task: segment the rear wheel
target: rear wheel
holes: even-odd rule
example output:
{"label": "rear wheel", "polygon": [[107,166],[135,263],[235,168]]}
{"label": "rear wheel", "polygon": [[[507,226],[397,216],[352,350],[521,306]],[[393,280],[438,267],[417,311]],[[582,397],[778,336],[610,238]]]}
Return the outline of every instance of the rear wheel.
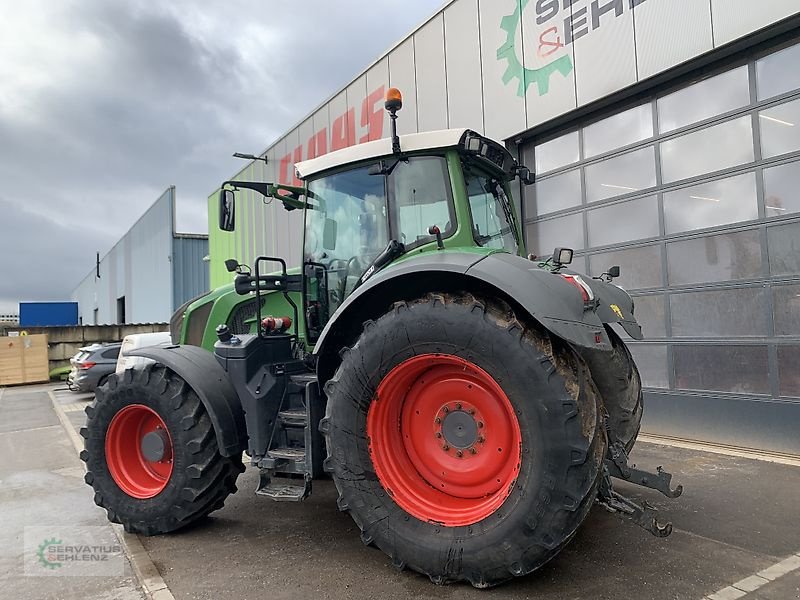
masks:
{"label": "rear wheel", "polygon": [[86,482],[95,489],[95,503],[106,509],[110,521],[121,523],[128,532],[152,535],[176,530],[222,507],[225,497],[236,491],[235,480],[244,469],[240,456],[228,458],[219,455],[215,434],[208,415],[198,397],[183,379],[165,367],[149,365],[143,369],[129,369],[120,377],[111,375],[106,386],[97,390],[96,400],[86,409],[88,425],[80,430],[86,445],[81,457],[87,464]]}
{"label": "rear wheel", "polygon": [[436,584],[465,579],[477,587],[488,587],[535,570],[549,560],[568,542],[588,513],[595,496],[606,446],[594,387],[584,363],[568,346],[555,342],[545,332],[524,327],[507,307],[479,301],[471,296],[441,294],[399,304],[375,322],[368,322],[355,347],[344,352],[340,368],[325,388],[328,396],[327,413],[323,424],[329,456],[326,462],[340,494],[339,507],[352,513],[366,543],[373,543],[392,558],[393,564],[427,574]]}
{"label": "rear wheel", "polygon": [[616,332],[606,325],[607,332],[612,344],[612,352],[583,349],[578,350],[589,368],[593,379],[608,414],[611,442],[620,441],[628,454],[633,448],[640,429],[643,410],[643,399],[641,378],[630,351]]}

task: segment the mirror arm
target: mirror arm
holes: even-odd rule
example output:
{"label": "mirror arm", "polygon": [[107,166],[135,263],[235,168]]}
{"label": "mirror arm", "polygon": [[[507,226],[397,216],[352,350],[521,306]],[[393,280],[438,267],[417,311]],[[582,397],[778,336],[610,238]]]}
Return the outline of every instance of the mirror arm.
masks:
{"label": "mirror arm", "polygon": [[[306,203],[300,200],[303,195],[311,196],[304,188],[295,186],[280,184],[274,184],[266,182],[226,181],[221,187],[229,186],[235,189],[250,189],[255,191],[267,198],[273,198],[282,202],[287,210],[301,209],[306,208]],[[279,192],[288,192],[286,195]]]}

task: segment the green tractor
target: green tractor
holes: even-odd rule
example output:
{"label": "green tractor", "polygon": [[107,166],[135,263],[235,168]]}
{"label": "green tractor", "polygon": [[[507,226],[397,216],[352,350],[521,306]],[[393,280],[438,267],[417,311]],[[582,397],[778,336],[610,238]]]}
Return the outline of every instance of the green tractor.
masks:
{"label": "green tractor", "polygon": [[634,360],[612,325],[621,326],[632,338],[642,338],[630,295],[611,282],[618,268],[593,278],[570,271],[572,251],[561,247],[545,261],[527,255],[510,187],[515,178],[531,184],[533,176],[501,145],[467,129],[397,136],[395,122],[403,101],[394,89],[387,99],[393,137],[344,149],[295,165],[303,187],[236,181],[225,182],[220,193],[220,228],[234,230],[235,190],[247,188],[304,214],[303,260],[300,269],[289,269],[281,258],[259,257],[251,267],[227,261],[235,282],[182,307],[173,318],[174,346],[133,351],[156,362],[110,379],[87,410],[84,458],[97,504],[128,531],[148,535],[173,532],[221,507],[244,468],[242,455],[261,474],[256,494],[277,501],[302,501],[311,493],[313,480],[332,477],[339,494],[337,507],[353,516],[364,542],[382,549],[396,566],[427,574],[434,583],[464,581],[485,588],[534,571],[556,555],[574,535],[596,501],[660,536],[669,535],[672,526],[659,524],[651,507],[627,499],[612,488],[612,476],[675,496],[668,472],[645,473],[627,462],[642,416],[641,382]]}

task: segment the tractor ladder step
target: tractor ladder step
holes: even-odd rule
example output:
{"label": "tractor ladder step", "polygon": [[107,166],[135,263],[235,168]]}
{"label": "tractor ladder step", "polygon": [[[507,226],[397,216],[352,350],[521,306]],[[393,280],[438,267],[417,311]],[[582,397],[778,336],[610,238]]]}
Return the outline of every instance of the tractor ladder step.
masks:
{"label": "tractor ladder step", "polygon": [[311,493],[311,479],[303,478],[278,477],[270,475],[267,471],[262,470],[258,489],[255,494],[277,501],[295,502],[304,500]]}
{"label": "tractor ladder step", "polygon": [[305,408],[294,408],[280,411],[278,415],[283,425],[289,427],[306,427],[308,421],[307,416],[307,412]]}
{"label": "tractor ladder step", "polygon": [[281,460],[299,461],[305,459],[305,448],[294,448],[282,447],[280,448],[275,448],[268,451],[270,458]]}

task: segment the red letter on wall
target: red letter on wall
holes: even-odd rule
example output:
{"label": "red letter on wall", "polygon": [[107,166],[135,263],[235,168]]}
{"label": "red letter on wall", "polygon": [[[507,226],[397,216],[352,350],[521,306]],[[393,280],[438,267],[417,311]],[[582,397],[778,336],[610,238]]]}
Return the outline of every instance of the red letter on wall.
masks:
{"label": "red letter on wall", "polygon": [[379,104],[384,99],[385,91],[384,85],[370,94],[365,99],[362,105],[361,114],[361,127],[368,127],[368,133],[360,138],[360,143],[377,140],[383,137],[383,129],[385,114],[383,107]]}
{"label": "red letter on wall", "polygon": [[308,140],[307,153],[307,159],[312,159],[327,154],[327,129],[323,129],[317,133]]}
{"label": "red letter on wall", "polygon": [[355,144],[355,110],[351,109],[336,119],[333,124],[332,130],[331,151],[334,151],[351,146]]}

